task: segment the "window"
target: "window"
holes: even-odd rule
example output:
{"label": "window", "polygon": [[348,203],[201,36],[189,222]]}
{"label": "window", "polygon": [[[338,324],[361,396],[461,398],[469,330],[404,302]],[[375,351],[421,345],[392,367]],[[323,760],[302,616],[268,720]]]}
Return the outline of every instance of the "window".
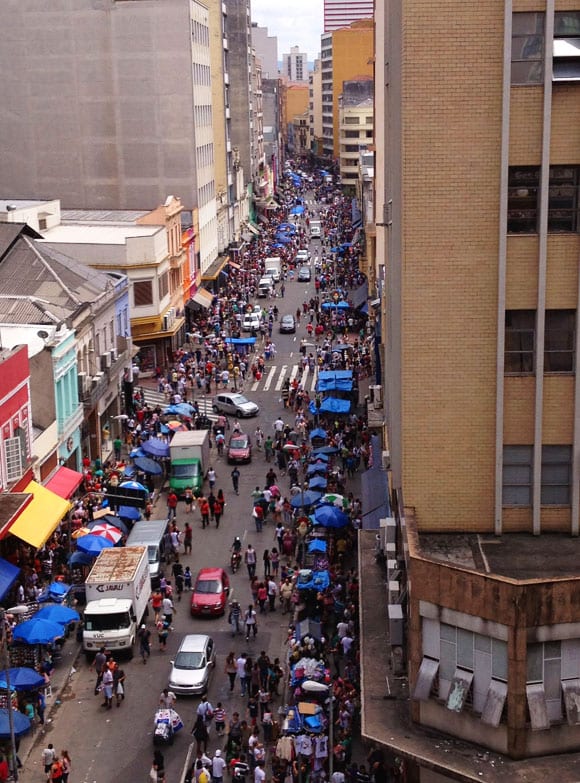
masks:
{"label": "window", "polygon": [[580,11],[575,11],[556,12],[554,24],[553,59],[553,82],[571,82],[580,81]]}
{"label": "window", "polygon": [[[527,646],[527,675],[528,703],[532,728],[548,728],[550,721],[558,721],[562,719],[562,694],[561,690],[562,670],[562,653],[560,640],[541,643],[532,643]],[[548,726],[545,720],[546,715],[548,720]]]}
{"label": "window", "polygon": [[[538,229],[539,205],[540,166],[514,166],[509,168],[508,195],[508,233],[536,233]],[[578,232],[580,224],[578,219],[579,201],[580,167],[576,166],[550,166],[548,214],[548,231],[552,233],[567,232]]]}
{"label": "window", "polygon": [[351,125],[358,125],[360,120],[361,119],[357,116],[348,116],[344,118],[344,124]]}
{"label": "window", "polygon": [[507,310],[505,314],[505,342],[504,373],[509,374],[529,374],[534,372],[535,366],[534,356],[535,344],[535,310]]}
{"label": "window", "polygon": [[512,21],[511,85],[540,84],[543,80],[544,36],[544,13],[524,12],[513,13]]}
{"label": "window", "polygon": [[344,134],[345,138],[359,138],[359,134],[358,131],[347,130]]}
{"label": "window", "polygon": [[22,439],[17,434],[15,437],[7,438],[5,442],[6,468],[6,479],[8,483],[16,481],[22,477],[24,464],[24,452],[22,446]]}
{"label": "window", "polygon": [[575,343],[575,329],[576,315],[574,310],[546,310],[545,333],[544,362],[544,372],[574,373]]}
{"label": "window", "polygon": [[137,307],[140,306],[144,306],[153,304],[153,289],[151,280],[145,280],[141,281],[134,281],[133,286],[134,305]]}
{"label": "window", "polygon": [[572,446],[544,445],[542,449],[541,488],[541,505],[570,505]]}
{"label": "window", "polygon": [[502,486],[503,493],[502,500],[502,506],[520,506],[529,507],[532,503],[532,493],[533,473],[532,469],[533,457],[533,446],[525,446],[511,445],[503,448],[503,457]]}
{"label": "window", "polygon": [[158,281],[159,289],[159,300],[163,299],[168,293],[168,273],[166,272],[160,276]]}

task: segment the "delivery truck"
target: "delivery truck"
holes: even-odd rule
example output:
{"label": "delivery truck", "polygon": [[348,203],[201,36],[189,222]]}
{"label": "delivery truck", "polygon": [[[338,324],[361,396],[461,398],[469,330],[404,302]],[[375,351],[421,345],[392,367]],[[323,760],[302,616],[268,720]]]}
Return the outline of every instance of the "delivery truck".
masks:
{"label": "delivery truck", "polygon": [[265,268],[264,276],[267,276],[271,277],[273,281],[277,283],[280,282],[281,276],[282,261],[280,257],[267,257],[264,262]]}
{"label": "delivery truck", "polygon": [[311,238],[320,238],[322,233],[321,220],[310,220],[310,234]]}
{"label": "delivery truck", "polygon": [[147,556],[147,547],[117,547],[105,549],[99,554],[85,582],[85,587],[87,603],[84,611],[83,622],[83,648],[87,658],[92,658],[102,646],[112,653],[123,654],[132,657],[138,630],[147,613],[151,590],[151,586]]}
{"label": "delivery truck", "polygon": [[170,443],[170,453],[171,471],[169,484],[171,489],[180,497],[184,494],[185,489],[190,488],[195,491],[202,489],[204,473],[209,466],[210,450],[210,435],[209,430],[195,430],[175,433]]}
{"label": "delivery truck", "polygon": [[126,542],[127,547],[143,546],[147,547],[149,568],[152,590],[159,589],[162,565],[166,558],[168,563],[171,550],[167,519],[161,520],[141,520],[134,526],[129,535]]}

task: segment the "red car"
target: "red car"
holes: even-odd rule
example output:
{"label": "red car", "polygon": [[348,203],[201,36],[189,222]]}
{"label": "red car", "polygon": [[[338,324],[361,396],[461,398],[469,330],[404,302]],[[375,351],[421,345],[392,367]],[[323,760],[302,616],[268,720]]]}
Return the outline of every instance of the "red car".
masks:
{"label": "red car", "polygon": [[226,607],[230,588],[228,575],[223,568],[202,568],[198,574],[193,589],[191,601],[191,616],[204,616],[223,615]]}
{"label": "red car", "polygon": [[237,433],[232,435],[229,441],[227,453],[228,463],[234,463],[251,462],[251,443],[250,438],[247,434],[241,433]]}

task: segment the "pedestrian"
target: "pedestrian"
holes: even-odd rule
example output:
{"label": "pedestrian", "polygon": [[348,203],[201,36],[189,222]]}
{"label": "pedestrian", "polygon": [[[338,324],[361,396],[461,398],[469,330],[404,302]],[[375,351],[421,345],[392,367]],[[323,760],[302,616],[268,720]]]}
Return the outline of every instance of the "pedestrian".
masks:
{"label": "pedestrian", "polygon": [[176,518],[176,510],[178,502],[178,497],[172,489],[167,498],[168,517],[168,521]]}
{"label": "pedestrian", "polygon": [[190,567],[186,566],[184,573],[184,588],[189,592],[192,588],[192,575]]}
{"label": "pedestrian", "polygon": [[235,681],[238,669],[236,664],[235,655],[232,650],[228,655],[226,659],[224,670],[229,679],[230,693],[234,693]]}
{"label": "pedestrian", "polygon": [[248,608],[245,613],[244,618],[245,627],[246,631],[246,641],[249,641],[250,635],[252,633],[255,639],[257,632],[257,618],[256,613],[252,604],[249,604]]}
{"label": "pedestrian", "polygon": [[[241,696],[245,698],[247,687],[246,662],[247,657],[247,653],[243,652],[236,660],[237,672],[238,677],[240,681],[241,689]],[[230,728],[230,734],[231,732],[231,726]]]}
{"label": "pedestrian", "polygon": [[240,746],[242,742],[242,724],[240,721],[238,712],[233,712],[232,719],[229,724],[228,741],[228,746]]}
{"label": "pedestrian", "polygon": [[166,649],[168,636],[169,634],[169,625],[166,619],[163,621],[159,620],[156,626],[158,635],[159,649],[163,653]]}
{"label": "pedestrian", "polygon": [[193,507],[194,497],[192,489],[190,487],[186,487],[184,494],[184,500],[186,508],[186,514],[192,513]]}
{"label": "pedestrian", "polygon": [[108,709],[112,709],[113,686],[114,680],[113,674],[110,668],[107,666],[103,672],[102,687],[104,697],[104,701],[102,705]]}
{"label": "pedestrian", "polygon": [[261,505],[257,503],[253,509],[252,515],[254,519],[256,530],[257,533],[262,532],[263,527],[264,515],[264,511]]}
{"label": "pedestrian", "polygon": [[202,530],[209,526],[210,506],[207,498],[201,497],[199,501],[202,525]]}
{"label": "pedestrian", "polygon": [[144,664],[146,664],[151,652],[150,647],[150,641],[151,633],[144,623],[142,624],[139,633],[139,650]]}
{"label": "pedestrian", "polygon": [[184,533],[184,554],[191,554],[192,550],[192,529],[189,522],[185,522]]}
{"label": "pedestrian", "polygon": [[265,606],[268,594],[266,585],[261,581],[258,586],[257,595],[257,599],[259,607],[260,614],[265,614]]}
{"label": "pedestrian", "polygon": [[217,749],[212,760],[212,783],[223,783],[223,779],[224,771],[228,765],[221,755],[221,750]]}
{"label": "pedestrian", "polygon": [[256,553],[251,544],[248,544],[244,557],[244,560],[246,564],[249,578],[251,579],[255,575],[256,567]]}
{"label": "pedestrian", "polygon": [[223,509],[222,510],[222,505],[217,497],[214,503],[213,513],[216,525],[216,529],[219,528],[221,518]]}
{"label": "pedestrian", "polygon": [[265,578],[269,577],[271,573],[271,560],[269,550],[265,549],[263,553],[263,557],[264,577]]}
{"label": "pedestrian", "polygon": [[52,764],[56,756],[53,744],[49,743],[45,749],[44,748],[41,755],[42,763],[44,766],[44,772],[47,778],[51,770]]}
{"label": "pedestrian", "polygon": [[106,657],[105,647],[101,647],[99,651],[96,655],[93,664],[97,677],[95,684],[94,693],[96,696],[100,692],[104,668],[105,667],[107,658]]}
{"label": "pedestrian", "polygon": [[201,752],[205,753],[207,748],[207,743],[209,736],[208,730],[203,716],[198,714],[193,728],[191,733],[196,740],[197,746],[197,753]]}
{"label": "pedestrian", "polygon": [[218,736],[221,737],[224,735],[226,719],[226,713],[223,707],[221,702],[217,702],[216,708],[214,712],[215,728]]}
{"label": "pedestrian", "polygon": [[151,596],[151,602],[152,608],[154,612],[154,622],[156,623],[159,621],[161,613],[163,598],[163,596],[160,590],[155,590]]}
{"label": "pedestrian", "polygon": [[272,577],[269,577],[267,584],[267,590],[269,605],[269,612],[276,612],[275,604],[278,593],[278,588],[276,583]]}
{"label": "pedestrian", "polygon": [[170,692],[168,688],[164,688],[161,693],[159,699],[159,704],[162,708],[167,709],[173,709],[176,702],[176,697],[175,693],[171,691]]}
{"label": "pedestrian", "polygon": [[277,548],[272,548],[270,555],[270,562],[273,576],[276,578],[278,575],[280,560],[280,556]]}
{"label": "pedestrian", "polygon": [[211,466],[210,466],[206,474],[206,478],[208,479],[210,491],[214,488],[216,481],[216,473],[213,467]]}
{"label": "pedestrian", "polygon": [[[124,671],[116,662],[113,672],[113,690],[116,700],[117,709],[118,708],[125,697],[125,684],[126,676]],[[60,754],[62,756],[64,752]]]}
{"label": "pedestrian", "polygon": [[214,717],[214,713],[213,708],[211,704],[208,700],[206,695],[201,697],[201,701],[197,708],[197,715],[202,716],[205,722],[206,726],[209,726]]}
{"label": "pedestrian", "polygon": [[56,755],[50,769],[49,778],[50,783],[62,783],[62,773],[63,771],[61,761]]}
{"label": "pedestrian", "polygon": [[235,467],[231,472],[231,476],[232,480],[233,488],[236,495],[239,495],[239,483],[240,473],[239,468]]}
{"label": "pedestrian", "polygon": [[172,600],[168,595],[162,600],[162,612],[164,620],[171,626],[173,618],[173,614],[175,610]]}
{"label": "pedestrian", "polygon": [[236,636],[240,631],[241,608],[237,600],[232,600],[230,606],[230,610],[228,618],[228,622],[232,628],[232,636]]}

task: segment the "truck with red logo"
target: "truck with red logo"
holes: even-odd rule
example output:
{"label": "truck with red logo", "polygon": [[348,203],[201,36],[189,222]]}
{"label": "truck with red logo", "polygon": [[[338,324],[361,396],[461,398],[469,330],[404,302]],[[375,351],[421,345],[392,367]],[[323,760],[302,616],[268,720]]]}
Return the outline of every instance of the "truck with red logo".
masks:
{"label": "truck with red logo", "polygon": [[87,657],[92,658],[102,646],[112,653],[125,653],[131,659],[139,627],[147,614],[151,590],[147,548],[143,546],[105,548],[98,556],[86,580],[85,585],[87,603],[83,614],[83,648]]}

